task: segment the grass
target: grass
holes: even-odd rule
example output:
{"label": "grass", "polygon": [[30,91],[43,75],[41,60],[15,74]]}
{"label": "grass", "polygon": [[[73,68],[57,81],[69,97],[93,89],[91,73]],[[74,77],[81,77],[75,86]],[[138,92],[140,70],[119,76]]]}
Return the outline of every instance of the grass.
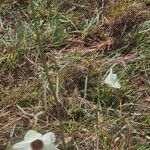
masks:
{"label": "grass", "polygon": [[[66,144],[67,150],[71,149],[78,150],[87,150],[91,149],[98,150],[122,150],[126,149],[133,150],[149,150],[150,128],[150,113],[149,115],[150,107],[149,103],[150,97],[150,93],[149,89],[150,83],[150,53],[149,48],[150,42],[149,38],[150,34],[149,2],[140,0],[126,0],[120,1],[110,0],[106,1],[74,0],[55,0],[51,1],[41,0],[34,1],[35,15],[32,10],[31,1],[26,0],[22,1],[9,0],[2,0],[1,5],[0,32],[0,68],[1,68],[0,81],[0,149],[10,149],[13,144],[23,139],[24,134],[30,129],[36,130],[42,133],[52,131],[56,134],[58,147],[63,150],[63,137]],[[103,84],[108,69],[115,64],[114,71],[118,74],[122,89],[112,89]],[[39,46],[42,51],[38,51]]]}

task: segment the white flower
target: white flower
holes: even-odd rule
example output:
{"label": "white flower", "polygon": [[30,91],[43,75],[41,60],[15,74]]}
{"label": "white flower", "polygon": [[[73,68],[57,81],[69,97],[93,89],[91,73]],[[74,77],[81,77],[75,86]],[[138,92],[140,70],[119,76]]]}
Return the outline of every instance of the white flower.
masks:
{"label": "white flower", "polygon": [[58,150],[54,144],[55,140],[55,136],[54,133],[50,132],[43,135],[42,134],[37,132],[38,131],[30,130],[25,134],[24,139],[24,140],[20,142],[13,145],[13,150]]}
{"label": "white flower", "polygon": [[110,87],[116,88],[119,89],[121,88],[121,86],[119,82],[119,80],[117,76],[117,74],[114,74],[112,68],[110,68],[110,71],[108,75],[104,81],[104,83],[108,85]]}

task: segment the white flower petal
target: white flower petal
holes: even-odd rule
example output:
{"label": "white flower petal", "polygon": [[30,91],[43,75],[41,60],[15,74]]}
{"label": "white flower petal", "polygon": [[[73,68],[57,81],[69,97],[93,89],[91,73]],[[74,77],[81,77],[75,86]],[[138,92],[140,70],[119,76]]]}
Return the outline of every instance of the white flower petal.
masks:
{"label": "white flower petal", "polygon": [[30,130],[25,134],[24,139],[26,141],[31,140],[29,141],[39,139],[42,137],[42,134],[38,132],[33,130]]}
{"label": "white flower petal", "polygon": [[121,86],[119,82],[120,81],[116,81],[112,86],[113,87],[119,89],[121,88]]}
{"label": "white flower petal", "polygon": [[13,150],[30,150],[30,141],[23,141],[19,142],[13,145]]}
{"label": "white flower petal", "polygon": [[52,143],[48,144],[45,144],[43,150],[58,150],[54,144]]}
{"label": "white flower petal", "polygon": [[115,75],[112,71],[112,69],[110,69],[110,72],[106,78],[104,82],[106,84],[110,87],[117,88],[121,88],[121,86],[119,82],[119,80],[116,73]]}
{"label": "white flower petal", "polygon": [[51,143],[55,142],[55,138],[56,140],[55,135],[55,134],[51,132],[44,134],[41,139],[43,139],[41,140],[45,143]]}

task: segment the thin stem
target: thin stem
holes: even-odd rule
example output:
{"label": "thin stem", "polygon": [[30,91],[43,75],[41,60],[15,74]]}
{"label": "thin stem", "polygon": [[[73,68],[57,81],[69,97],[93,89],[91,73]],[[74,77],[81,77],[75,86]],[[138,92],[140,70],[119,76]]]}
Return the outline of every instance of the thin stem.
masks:
{"label": "thin stem", "polygon": [[84,94],[84,99],[86,99],[87,94],[87,90],[88,78],[88,74],[85,79]]}
{"label": "thin stem", "polygon": [[14,125],[10,132],[9,138],[5,148],[3,149],[7,150],[11,149],[9,148],[11,140],[13,137],[16,127],[16,125]]}
{"label": "thin stem", "polygon": [[[102,111],[101,105],[100,102],[100,91],[98,88],[98,98],[96,112],[96,128],[98,132],[99,130],[99,122],[100,124],[99,120],[100,114]],[[97,131],[97,137],[96,150],[100,149],[99,148],[99,135]]]}
{"label": "thin stem", "polygon": [[59,99],[59,75],[57,71],[56,80],[56,94],[58,101]]}
{"label": "thin stem", "polygon": [[44,100],[43,98],[44,102],[45,111],[47,111],[48,108],[47,103],[48,103],[47,100],[47,84],[46,86],[47,82],[44,82],[43,86],[44,92]]}
{"label": "thin stem", "polygon": [[46,63],[42,46],[39,32],[38,27],[38,25],[36,19],[36,14],[34,6],[34,0],[32,0],[31,7],[33,15],[34,23],[36,38],[38,46],[38,51],[39,57],[45,71],[45,74],[49,85],[55,100],[56,106],[57,115],[60,123],[61,135],[63,145],[63,149],[66,150],[66,145],[64,135],[64,127],[63,123],[61,119],[60,107],[58,98],[56,94],[55,89],[51,80],[50,79],[48,67]]}

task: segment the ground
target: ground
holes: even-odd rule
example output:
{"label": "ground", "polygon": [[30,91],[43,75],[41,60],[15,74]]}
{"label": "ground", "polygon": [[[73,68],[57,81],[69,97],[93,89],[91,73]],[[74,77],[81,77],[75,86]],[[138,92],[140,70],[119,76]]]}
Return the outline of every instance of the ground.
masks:
{"label": "ground", "polygon": [[[150,46],[150,4],[149,0],[50,0],[1,0],[0,5],[0,74],[0,150],[6,149],[10,150],[13,144],[22,140],[26,132],[31,129],[37,130],[43,134],[50,131],[55,133],[56,137],[56,143],[59,149],[63,149],[63,138],[65,141],[67,150],[149,150],[150,142]],[[115,89],[103,84],[109,69],[114,65],[113,71],[118,75],[121,86],[121,89]]]}

